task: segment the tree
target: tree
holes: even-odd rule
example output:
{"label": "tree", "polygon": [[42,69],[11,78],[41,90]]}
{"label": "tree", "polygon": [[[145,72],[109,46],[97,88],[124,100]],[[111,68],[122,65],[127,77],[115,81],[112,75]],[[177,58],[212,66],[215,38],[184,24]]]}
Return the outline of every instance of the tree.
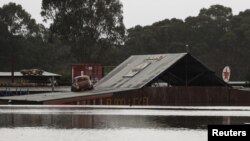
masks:
{"label": "tree", "polygon": [[[14,3],[10,3],[0,8],[0,59],[1,71],[10,71],[10,64],[15,65],[11,69],[20,70],[18,69],[37,67],[44,66],[43,62],[45,61],[44,56],[48,54],[40,54],[46,50],[52,52],[51,49],[45,47],[44,40],[48,34],[46,28],[40,24],[36,24],[35,20],[31,18],[30,14],[25,11],[22,6]],[[6,62],[11,62],[7,64]]]}
{"label": "tree", "polygon": [[8,29],[6,25],[1,22],[0,23],[0,62],[1,68],[7,67],[4,65],[6,64],[6,60],[9,60],[10,53],[9,55],[10,49],[9,45],[10,41],[9,43],[10,32],[9,34]]}
{"label": "tree", "polygon": [[0,9],[0,22],[8,27],[9,32],[13,35],[20,35],[25,37],[32,36],[36,36],[38,32],[39,28],[36,23],[34,19],[31,18],[30,14],[29,14],[23,9],[21,5],[17,5],[14,3],[10,3],[6,5],[5,5],[1,8]]}
{"label": "tree", "polygon": [[230,20],[233,15],[232,13],[232,9],[231,8],[225,7],[221,5],[213,5],[208,9],[204,8],[200,10],[199,16],[204,16],[209,17],[213,20],[223,19]]}
{"label": "tree", "polygon": [[100,47],[99,42],[103,42],[105,39],[111,46],[122,45],[125,32],[125,28],[123,22],[122,9],[122,5],[119,0],[59,0],[43,0],[42,5],[42,10],[41,15],[44,17],[45,21],[52,20],[52,25],[51,23],[50,30],[58,37],[68,42],[71,46],[73,52],[78,61],[90,61],[91,55],[94,51],[92,49],[96,46]]}

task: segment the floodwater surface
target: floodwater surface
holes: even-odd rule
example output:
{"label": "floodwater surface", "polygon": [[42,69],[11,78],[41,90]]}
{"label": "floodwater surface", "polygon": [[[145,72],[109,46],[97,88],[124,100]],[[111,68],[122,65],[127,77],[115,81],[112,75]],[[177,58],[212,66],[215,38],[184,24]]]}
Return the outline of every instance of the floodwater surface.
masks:
{"label": "floodwater surface", "polygon": [[250,107],[151,107],[147,107],[105,106],[0,106],[0,130],[1,136],[0,141],[84,141],[153,141],[203,141],[207,141],[207,124],[250,124]]}

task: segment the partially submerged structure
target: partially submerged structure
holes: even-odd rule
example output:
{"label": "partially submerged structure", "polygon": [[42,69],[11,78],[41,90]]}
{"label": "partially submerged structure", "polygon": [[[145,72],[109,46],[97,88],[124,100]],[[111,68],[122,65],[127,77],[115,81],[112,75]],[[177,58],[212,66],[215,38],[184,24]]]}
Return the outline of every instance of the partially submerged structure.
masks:
{"label": "partially submerged structure", "polygon": [[[0,72],[0,86],[4,87],[15,86],[46,86],[50,85],[53,79],[55,80],[59,79],[59,78],[61,75],[53,73],[40,70],[36,69],[32,69],[30,70],[22,70],[19,72],[14,72],[12,77],[12,75],[11,72]],[[15,81],[13,82],[12,83],[12,78]]]}
{"label": "partially submerged structure", "polygon": [[160,84],[166,84],[169,86],[228,86],[225,82],[215,75],[216,74],[195,58],[189,54],[185,53],[181,53],[177,54],[171,54],[149,55],[138,55],[132,56],[126,60],[95,85],[99,89],[128,89],[126,90],[133,89],[139,89],[146,86],[160,86]]}
{"label": "partially submerged structure", "polygon": [[[177,53],[175,54],[141,55],[136,55],[130,57],[118,66],[105,77],[96,84],[94,90],[77,93],[52,93],[10,97],[1,98],[2,103],[10,102],[14,104],[80,104],[121,105],[250,105],[250,92],[242,91],[232,89],[229,85],[222,80],[212,71],[197,59],[188,53]],[[249,99],[246,100],[247,96]]]}

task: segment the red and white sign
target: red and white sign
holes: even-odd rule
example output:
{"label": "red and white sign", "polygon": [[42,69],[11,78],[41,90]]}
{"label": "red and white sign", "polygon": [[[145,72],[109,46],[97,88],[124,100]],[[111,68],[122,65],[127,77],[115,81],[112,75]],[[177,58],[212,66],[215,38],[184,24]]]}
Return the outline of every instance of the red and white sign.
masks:
{"label": "red and white sign", "polygon": [[222,73],[222,77],[225,82],[229,82],[231,71],[229,66],[225,66]]}

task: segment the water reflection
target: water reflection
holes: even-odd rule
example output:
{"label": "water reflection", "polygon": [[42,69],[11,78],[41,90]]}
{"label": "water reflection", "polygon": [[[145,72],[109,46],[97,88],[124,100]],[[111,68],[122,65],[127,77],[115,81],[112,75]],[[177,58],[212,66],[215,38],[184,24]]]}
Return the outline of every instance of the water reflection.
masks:
{"label": "water reflection", "polygon": [[165,110],[159,109],[151,110],[153,109],[115,109],[76,107],[54,107],[38,106],[34,107],[10,106],[2,106],[0,109],[0,127],[37,127],[60,128],[68,129],[77,128],[97,129],[110,128],[178,128],[201,129],[206,129],[208,124],[241,124],[250,123],[249,108],[241,109],[236,109],[232,107],[233,111],[226,108],[224,110],[220,109],[215,110],[208,109],[202,110],[198,107],[196,111],[193,108],[184,110],[169,109]]}
{"label": "water reflection", "polygon": [[201,117],[193,116],[152,116],[130,115],[75,115],[65,114],[61,115],[53,114],[17,114],[11,113],[13,114],[0,114],[0,127],[39,127],[60,128],[64,128],[68,129],[75,128],[90,128],[94,129],[107,128],[171,128],[169,127],[178,128],[202,129],[206,129],[208,124],[239,124],[250,123],[250,117],[215,117],[199,116]]}
{"label": "water reflection", "polygon": [[150,141],[155,140],[159,141],[163,140],[180,141],[186,140],[199,141],[203,141],[207,140],[207,133],[206,129],[208,124],[241,124],[250,123],[250,108],[229,107],[233,109],[217,107],[208,108],[198,107],[188,109],[176,108],[156,109],[126,109],[77,107],[59,107],[37,106],[33,107],[11,106],[0,106],[0,130],[3,139],[7,140],[24,141],[22,140],[43,141],[43,140],[52,141],[56,139],[59,141],[72,141],[91,140],[100,141],[104,140],[115,141],[125,141],[129,140],[144,141]]}
{"label": "water reflection", "polygon": [[55,141],[53,140],[62,141],[207,141],[207,135],[206,131],[202,130],[194,130],[167,128],[169,129],[157,129],[135,128],[109,129],[62,129],[40,128],[29,128],[25,127],[23,128],[0,128],[0,131],[2,134],[1,138],[8,141],[10,140],[19,141]]}

